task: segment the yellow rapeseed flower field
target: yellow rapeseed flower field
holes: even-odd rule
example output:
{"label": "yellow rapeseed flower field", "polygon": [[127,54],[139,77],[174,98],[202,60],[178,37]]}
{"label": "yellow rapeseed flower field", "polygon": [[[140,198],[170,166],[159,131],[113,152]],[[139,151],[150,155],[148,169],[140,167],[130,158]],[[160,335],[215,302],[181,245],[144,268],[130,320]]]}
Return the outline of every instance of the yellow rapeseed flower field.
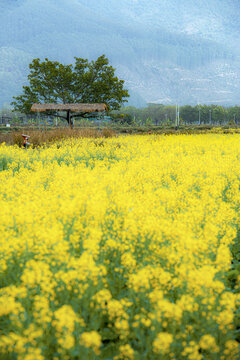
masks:
{"label": "yellow rapeseed flower field", "polygon": [[117,360],[151,359],[226,360],[239,360],[238,326],[240,276],[229,279],[228,273],[238,259],[233,257],[233,248],[238,246],[240,217],[240,135],[208,134],[200,135],[160,136],[129,136],[104,139],[67,139],[42,148],[26,150],[1,144],[0,152],[0,360],[112,359]]}

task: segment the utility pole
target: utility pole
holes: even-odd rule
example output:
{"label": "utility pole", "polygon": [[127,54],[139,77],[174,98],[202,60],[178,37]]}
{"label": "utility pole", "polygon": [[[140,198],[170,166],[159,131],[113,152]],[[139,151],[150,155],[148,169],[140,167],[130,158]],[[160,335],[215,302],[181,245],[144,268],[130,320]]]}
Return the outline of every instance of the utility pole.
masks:
{"label": "utility pole", "polygon": [[176,113],[175,126],[176,131],[177,129],[177,104],[176,106]]}
{"label": "utility pole", "polygon": [[178,104],[178,126],[180,126],[180,108]]}
{"label": "utility pole", "polygon": [[212,122],[212,115],[211,117],[212,113],[211,115],[211,110],[209,110],[209,121],[211,126]]}
{"label": "utility pole", "polygon": [[177,103],[176,108],[176,114],[175,127],[177,131],[179,124],[179,106]]}
{"label": "utility pole", "polygon": [[199,125],[201,125],[201,108],[199,108]]}

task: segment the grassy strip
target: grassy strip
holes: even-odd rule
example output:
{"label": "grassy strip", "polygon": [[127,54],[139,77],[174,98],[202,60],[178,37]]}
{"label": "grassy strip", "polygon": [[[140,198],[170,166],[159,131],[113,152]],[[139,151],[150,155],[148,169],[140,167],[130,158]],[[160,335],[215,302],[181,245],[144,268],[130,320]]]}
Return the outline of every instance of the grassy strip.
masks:
{"label": "grassy strip", "polygon": [[60,128],[58,129],[52,129],[43,131],[39,130],[24,129],[20,132],[21,131],[11,131],[7,133],[0,133],[0,143],[5,143],[9,145],[17,145],[22,148],[23,144],[23,139],[22,134],[25,133],[30,136],[30,141],[34,148],[45,144],[46,144],[68,138],[106,138],[115,136],[117,134],[113,130],[108,128],[104,129],[101,132],[95,129],[88,128],[78,129]]}

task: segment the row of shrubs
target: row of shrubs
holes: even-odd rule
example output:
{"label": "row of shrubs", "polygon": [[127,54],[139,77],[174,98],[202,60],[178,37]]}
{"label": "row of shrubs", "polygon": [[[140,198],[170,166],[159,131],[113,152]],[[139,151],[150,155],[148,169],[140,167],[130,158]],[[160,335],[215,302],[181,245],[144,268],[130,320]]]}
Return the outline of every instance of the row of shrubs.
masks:
{"label": "row of shrubs", "polygon": [[23,144],[23,134],[30,135],[30,142],[34,148],[44,144],[48,144],[52,142],[66,138],[74,137],[75,138],[86,138],[84,137],[93,138],[107,138],[111,137],[116,136],[116,132],[114,130],[106,128],[101,131],[95,129],[85,128],[79,129],[61,128],[56,129],[42,131],[40,130],[33,130],[15,131],[10,132],[6,133],[0,133],[0,143],[5,143],[9,145],[17,145],[22,148]]}
{"label": "row of shrubs", "polygon": [[161,127],[153,127],[149,128],[145,127],[106,127],[100,130],[95,128],[76,128],[72,129],[68,128],[50,128],[43,130],[37,130],[33,128],[12,129],[6,132],[0,131],[0,143],[5,143],[9,145],[14,145],[23,146],[23,138],[22,134],[26,134],[30,136],[30,142],[34,148],[36,147],[66,138],[74,137],[75,138],[107,138],[115,136],[118,134],[158,134],[162,135],[183,134],[192,134],[215,133],[224,133],[229,134],[236,133],[240,133],[240,128],[234,128],[202,126],[198,126],[194,127],[181,127],[177,129],[173,127],[159,128]]}

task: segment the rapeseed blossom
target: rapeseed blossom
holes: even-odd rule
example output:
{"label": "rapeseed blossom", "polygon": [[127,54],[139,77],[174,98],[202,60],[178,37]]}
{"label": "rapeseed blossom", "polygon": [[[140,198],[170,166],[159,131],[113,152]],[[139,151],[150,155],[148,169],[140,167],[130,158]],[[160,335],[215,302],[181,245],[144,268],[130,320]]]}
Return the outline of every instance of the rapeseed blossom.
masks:
{"label": "rapeseed blossom", "polygon": [[99,334],[95,331],[91,331],[89,332],[85,332],[81,334],[80,339],[80,344],[87,348],[93,348],[93,349],[96,355],[100,353],[99,349],[101,345],[101,338]]}
{"label": "rapeseed blossom", "polygon": [[123,359],[205,360],[236,360],[240,358],[239,345],[237,341],[236,323],[240,308],[240,277],[236,276],[233,292],[226,277],[233,263],[233,247],[239,236],[240,178],[240,148],[239,135],[207,134],[208,135],[154,136],[122,136],[99,141],[91,139],[74,139],[62,140],[52,145],[26,151],[15,146],[0,145],[0,288],[0,359],[46,360],[51,359]]}
{"label": "rapeseed blossom", "polygon": [[153,351],[156,353],[161,353],[165,354],[169,353],[170,349],[170,346],[173,341],[173,335],[166,332],[162,332],[160,333],[159,333],[153,343]]}

